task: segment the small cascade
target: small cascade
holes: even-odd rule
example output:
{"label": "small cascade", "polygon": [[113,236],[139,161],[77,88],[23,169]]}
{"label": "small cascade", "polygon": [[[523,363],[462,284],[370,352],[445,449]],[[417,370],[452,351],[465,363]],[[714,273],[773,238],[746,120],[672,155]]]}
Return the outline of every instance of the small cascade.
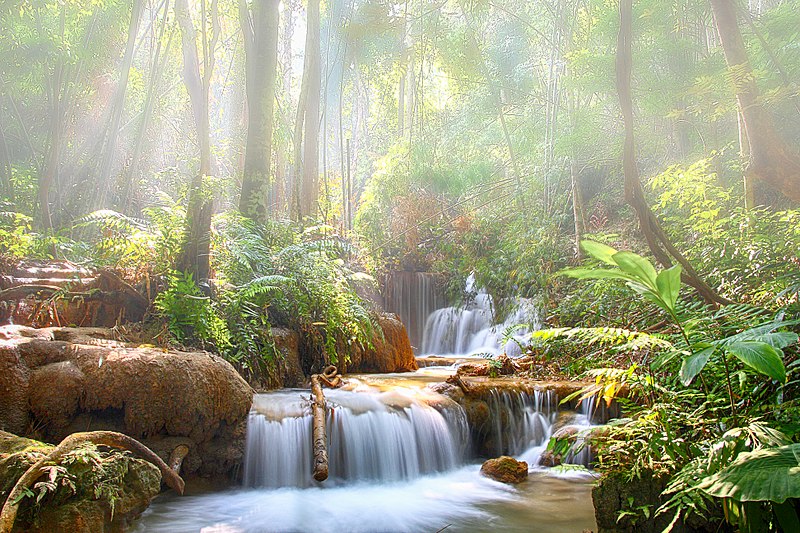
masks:
{"label": "small cascade", "polygon": [[385,309],[389,312],[396,313],[406,327],[412,345],[417,353],[422,345],[423,336],[427,317],[436,310],[446,305],[446,301],[436,274],[425,272],[401,271],[392,271],[386,276],[385,287]]}
{"label": "small cascade", "polygon": [[553,423],[557,412],[557,398],[553,391],[518,391],[491,389],[488,401],[491,424],[485,437],[486,448],[491,456],[510,455],[518,455],[533,447],[545,444],[551,435]]}
{"label": "small cascade", "polygon": [[465,293],[469,303],[462,307],[446,307],[435,310],[428,317],[425,323],[420,354],[443,354],[464,355],[482,353],[496,354],[503,352],[512,357],[521,355],[520,345],[529,339],[529,330],[523,329],[515,332],[513,338],[504,343],[502,342],[508,328],[522,324],[530,325],[534,330],[539,328],[539,319],[536,307],[530,299],[518,299],[515,303],[514,309],[502,324],[494,323],[494,303],[491,296],[483,289],[476,289],[474,275],[470,275],[466,282]]}
{"label": "small cascade", "polygon": [[[330,410],[327,419],[328,427],[330,476],[332,480],[349,481],[369,480],[394,481],[413,479],[425,474],[451,470],[462,464],[467,442],[466,418],[462,408],[456,404],[437,409],[411,397],[395,393],[370,393],[335,390],[326,392]],[[305,391],[295,391],[257,395],[249,421],[245,460],[244,483],[250,487],[304,487],[312,485],[312,462],[311,441],[312,419]]]}

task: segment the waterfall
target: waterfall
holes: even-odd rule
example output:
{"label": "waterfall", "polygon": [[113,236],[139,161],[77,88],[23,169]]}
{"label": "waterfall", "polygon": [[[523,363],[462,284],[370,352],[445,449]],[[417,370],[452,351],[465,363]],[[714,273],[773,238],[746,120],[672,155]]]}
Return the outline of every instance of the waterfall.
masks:
{"label": "waterfall", "polygon": [[491,424],[485,437],[488,450],[492,456],[509,455],[518,455],[533,447],[546,444],[552,432],[552,427],[557,411],[557,398],[553,391],[516,391],[491,389],[488,401]]}
{"label": "waterfall", "polygon": [[483,289],[476,289],[474,274],[467,279],[465,288],[468,304],[462,307],[446,307],[437,309],[428,315],[423,332],[420,353],[442,355],[465,355],[481,353],[497,354],[503,352],[512,357],[520,356],[520,345],[530,339],[527,327],[515,332],[513,338],[503,343],[507,329],[522,324],[538,330],[540,322],[535,304],[531,300],[520,298],[515,301],[512,311],[502,324],[494,323],[495,312],[493,298]]}
{"label": "waterfall", "polygon": [[[413,398],[389,393],[373,393],[333,390],[326,393],[330,408],[327,420],[330,477],[334,481],[357,481],[362,480],[395,481],[413,479],[425,474],[451,470],[462,464],[467,440],[465,416],[462,409],[455,404],[441,411]],[[251,487],[303,487],[312,485],[312,419],[309,402],[302,391],[258,395],[249,419],[245,459],[244,484]]]}
{"label": "waterfall", "polygon": [[433,312],[445,305],[445,299],[438,282],[437,275],[425,272],[399,271],[392,271],[386,276],[385,287],[385,307],[388,312],[396,313],[407,328],[410,341],[417,353],[421,347],[427,317]]}

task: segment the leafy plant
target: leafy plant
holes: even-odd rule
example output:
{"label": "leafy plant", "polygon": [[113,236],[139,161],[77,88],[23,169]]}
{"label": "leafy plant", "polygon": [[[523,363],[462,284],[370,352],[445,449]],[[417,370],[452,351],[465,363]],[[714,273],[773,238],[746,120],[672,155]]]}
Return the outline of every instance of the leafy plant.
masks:
{"label": "leafy plant", "polygon": [[181,344],[186,344],[197,342],[204,345],[209,344],[220,349],[226,349],[229,343],[229,333],[226,323],[218,316],[210,298],[202,293],[195,283],[191,273],[173,272],[168,273],[167,280],[167,288],[158,295],[154,303],[156,309],[167,321],[167,327],[172,339]]}

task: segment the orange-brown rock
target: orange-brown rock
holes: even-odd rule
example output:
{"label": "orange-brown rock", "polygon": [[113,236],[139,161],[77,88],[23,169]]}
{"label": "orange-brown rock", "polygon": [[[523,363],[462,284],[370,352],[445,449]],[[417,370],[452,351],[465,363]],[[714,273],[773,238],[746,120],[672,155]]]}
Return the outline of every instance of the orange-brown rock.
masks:
{"label": "orange-brown rock", "polygon": [[509,484],[516,484],[526,481],[528,476],[528,465],[525,461],[520,461],[508,456],[502,456],[498,458],[488,460],[481,466],[481,474],[497,481]]}
{"label": "orange-brown rock", "polygon": [[184,464],[185,473],[224,474],[240,463],[243,455],[247,416],[252,402],[253,391],[229,363],[217,356],[203,352],[180,352],[148,346],[136,346],[110,340],[110,330],[94,328],[52,328],[36,329],[19,326],[0,326],[0,428],[22,435],[33,427],[37,438],[55,443],[72,432],[104,429],[118,431],[140,439],[165,459],[177,444],[189,445],[190,453]]}
{"label": "orange-brown rock", "polygon": [[368,348],[354,347],[349,350],[350,360],[346,365],[339,362],[340,370],[344,373],[354,373],[358,372],[371,373],[382,373],[409,372],[417,370],[418,366],[405,327],[396,314],[380,314],[377,321],[382,330],[382,335],[378,331],[371,342],[373,346]]}

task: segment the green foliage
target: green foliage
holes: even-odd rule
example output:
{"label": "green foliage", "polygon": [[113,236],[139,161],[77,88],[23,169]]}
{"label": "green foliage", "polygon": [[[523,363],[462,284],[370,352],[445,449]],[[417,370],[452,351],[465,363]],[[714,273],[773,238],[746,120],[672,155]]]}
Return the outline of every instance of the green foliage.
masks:
{"label": "green foliage", "polygon": [[158,312],[167,322],[167,327],[172,339],[181,344],[187,345],[195,343],[212,346],[222,351],[228,347],[230,335],[226,324],[218,315],[210,298],[202,293],[195,283],[191,273],[170,272],[167,276],[167,288],[157,296],[154,305]]}
{"label": "green foliage", "polygon": [[370,277],[352,270],[344,259],[352,250],[350,246],[337,238],[329,236],[329,228],[310,228],[299,237],[290,225],[272,222],[265,226],[237,216],[228,215],[216,221],[213,245],[214,268],[223,275],[225,280],[236,285],[225,290],[220,299],[222,312],[227,320],[232,348],[225,353],[244,368],[252,370],[263,365],[273,363],[276,353],[270,331],[272,325],[288,326],[306,335],[322,360],[334,363],[346,357],[352,345],[369,346],[376,331],[376,324],[366,305],[356,293],[355,288],[364,281],[375,282]]}
{"label": "green foliage", "polygon": [[730,498],[738,502],[759,501],[770,501],[780,504],[791,498],[800,499],[800,444],[791,444],[774,448],[763,448],[739,454],[732,463],[702,481],[698,488],[711,496],[722,498]]}

